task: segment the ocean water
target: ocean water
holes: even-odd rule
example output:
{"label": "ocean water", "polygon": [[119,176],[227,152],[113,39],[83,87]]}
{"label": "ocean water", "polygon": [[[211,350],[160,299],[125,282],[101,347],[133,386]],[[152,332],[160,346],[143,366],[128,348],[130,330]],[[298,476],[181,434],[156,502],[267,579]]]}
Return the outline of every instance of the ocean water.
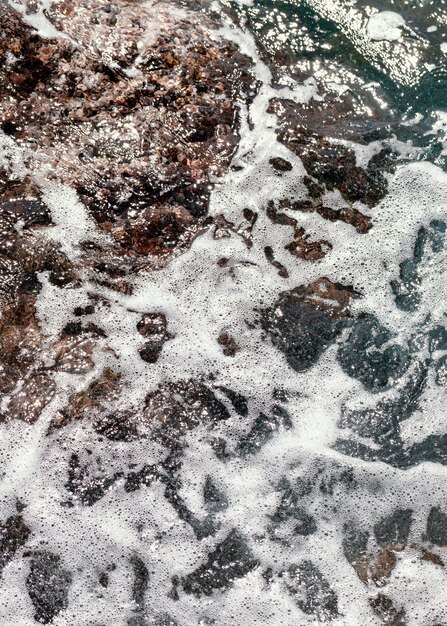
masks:
{"label": "ocean water", "polygon": [[[0,434],[0,626],[31,626],[39,622],[65,626],[303,626],[323,623],[339,626],[447,626],[447,171],[447,4],[440,0],[304,0],[300,1],[216,0],[211,8],[222,20],[211,32],[215,41],[230,40],[250,59],[255,88],[249,99],[236,92],[238,141],[227,172],[211,177],[209,211],[214,223],[161,269],[140,271],[131,278],[132,293],[115,291],[94,283],[86,271],[81,285],[62,290],[42,271],[35,309],[48,344],[72,321],[73,309],[96,303],[88,319],[104,332],[94,352],[95,367],[85,372],[61,368],[54,376],[55,392],[34,423],[11,418],[20,389],[2,394]],[[52,216],[51,235],[72,258],[81,258],[82,241],[104,241],[88,209],[70,185],[40,174],[42,197]],[[123,415],[123,431],[89,418],[56,430],[51,427],[84,394],[94,398],[98,376],[112,369],[119,372],[122,388],[106,402],[109,414]],[[162,349],[154,363],[140,358],[143,337],[134,329],[149,312],[167,319]],[[12,172],[29,172],[26,149],[4,132],[0,137],[2,164]],[[49,0],[23,18],[52,37]],[[207,10],[200,3],[191,9],[203,20]]]}

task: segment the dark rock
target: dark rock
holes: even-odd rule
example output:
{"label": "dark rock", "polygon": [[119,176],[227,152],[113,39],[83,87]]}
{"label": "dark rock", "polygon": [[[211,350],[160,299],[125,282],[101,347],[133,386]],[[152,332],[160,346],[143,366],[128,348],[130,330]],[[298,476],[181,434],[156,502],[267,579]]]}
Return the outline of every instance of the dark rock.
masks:
{"label": "dark rock", "polygon": [[447,514],[442,512],[442,510],[438,507],[432,507],[428,515],[426,532],[428,541],[439,546],[447,546]]}
{"label": "dark rock", "polygon": [[25,584],[35,610],[35,620],[40,623],[45,624],[51,623],[56,616],[68,607],[68,601],[69,591],[72,581],[72,574],[63,568],[60,557],[49,552],[33,552],[30,567],[30,571]]}
{"label": "dark rock", "polygon": [[412,312],[417,310],[419,306],[421,298],[420,290],[422,285],[423,277],[423,272],[420,271],[420,266],[423,260],[430,255],[437,254],[444,250],[446,233],[446,224],[440,220],[432,220],[428,228],[422,227],[419,229],[414,248],[413,257],[405,260],[400,265],[400,271],[399,280],[391,281],[391,287],[395,296],[396,305],[402,310]]}
{"label": "dark rock", "polygon": [[76,500],[85,506],[91,506],[101,499],[110,488],[123,473],[116,473],[112,476],[90,477],[90,472],[87,466],[82,466],[79,459],[78,455],[73,453],[70,458],[68,472],[68,479],[65,486],[68,491],[75,496]]}
{"label": "dark rock", "polygon": [[154,426],[154,437],[169,447],[176,447],[181,436],[201,423],[217,423],[230,417],[230,413],[224,403],[218,399],[212,390],[200,381],[189,380],[172,383],[166,383],[160,386],[158,390],[148,395],[146,399],[146,407],[143,415],[147,421]]}
{"label": "dark rock", "polygon": [[280,172],[284,172],[291,171],[293,167],[291,163],[288,161],[280,157],[274,157],[269,160],[270,165],[277,171]]}
{"label": "dark rock", "polygon": [[17,551],[25,544],[28,539],[30,534],[30,530],[26,525],[21,515],[16,515],[8,518],[5,522],[0,525],[0,576],[3,569],[13,558]]}
{"label": "dark rock", "polygon": [[310,561],[304,561],[298,565],[294,564],[290,566],[285,577],[287,587],[292,594],[297,596],[296,603],[304,613],[315,616],[319,622],[327,622],[333,620],[339,615],[338,610],[338,599],[336,594],[318,568]]}
{"label": "dark rock", "polygon": [[374,534],[378,544],[383,547],[395,544],[401,545],[405,545],[407,542],[412,522],[412,509],[396,509],[392,514],[381,519],[374,527]]}
{"label": "dark rock", "polygon": [[237,414],[245,418],[248,414],[248,401],[246,397],[242,395],[227,387],[220,386],[219,388],[228,398]]}
{"label": "dark rock", "polygon": [[285,409],[277,406],[276,410],[272,410],[272,415],[268,416],[262,413],[256,418],[250,431],[244,436],[240,440],[236,448],[238,453],[242,456],[256,453],[273,437],[274,433],[282,427],[286,429],[292,428],[292,423],[290,417]]}
{"label": "dark rock", "polygon": [[361,381],[369,390],[376,391],[386,389],[394,380],[405,372],[411,362],[407,350],[398,344],[389,344],[392,337],[390,331],[381,325],[373,315],[367,314],[359,317],[354,323],[348,338],[338,349],[337,356],[340,365],[347,374]]}
{"label": "dark rock", "polygon": [[122,414],[116,413],[114,414],[108,414],[103,416],[98,420],[93,423],[93,427],[96,432],[101,435],[112,441],[130,441],[134,439],[139,435],[135,425],[128,414]]}
{"label": "dark rock", "polygon": [[264,312],[261,322],[264,329],[270,336],[274,345],[284,353],[290,366],[298,372],[305,371],[315,364],[323,352],[336,338],[346,324],[349,300],[355,295],[353,291],[340,285],[334,284],[324,278],[306,287],[298,287],[288,292],[283,292],[272,308]]}
{"label": "dark rock", "polygon": [[217,487],[210,476],[207,476],[205,482],[203,494],[204,499],[206,508],[212,513],[217,513],[224,510],[228,507],[228,500],[224,493]]}
{"label": "dark rock", "polygon": [[226,590],[235,579],[243,577],[255,568],[258,564],[244,538],[234,529],[209,555],[207,561],[202,565],[182,579],[182,585],[185,592],[199,597],[203,594],[209,596],[216,590]]}
{"label": "dark rock", "polygon": [[143,611],[144,609],[145,598],[149,582],[149,573],[147,567],[140,557],[135,555],[131,557],[130,561],[134,574],[134,581],[132,589],[132,598],[136,606],[136,611]]}
{"label": "dark rock", "polygon": [[406,618],[406,613],[404,608],[398,609],[395,607],[393,601],[389,597],[381,593],[375,597],[369,599],[369,603],[375,613],[381,620],[382,626],[406,626],[407,623]]}
{"label": "dark rock", "polygon": [[356,165],[356,158],[354,153],[350,148],[330,141],[320,133],[303,125],[303,117],[300,105],[289,100],[273,99],[270,103],[268,111],[277,115],[279,123],[277,133],[278,140],[300,157],[309,176],[330,190],[337,188],[345,199],[351,202],[361,201],[369,206],[375,206],[385,195],[387,191],[387,182],[381,170],[386,170],[389,162],[381,163],[379,158],[374,159],[365,169]]}
{"label": "dark rock", "polygon": [[218,343],[222,346],[224,355],[227,356],[234,356],[239,349],[238,345],[234,338],[226,332],[222,331],[218,337]]}
{"label": "dark rock", "polygon": [[317,528],[316,522],[313,516],[307,513],[303,505],[303,496],[309,493],[311,489],[310,485],[303,483],[298,483],[295,490],[286,480],[282,486],[283,490],[283,494],[279,505],[275,512],[271,517],[272,524],[269,530],[272,539],[281,539],[281,528],[286,521],[286,530],[290,530],[290,538],[294,535],[308,536],[316,532]]}

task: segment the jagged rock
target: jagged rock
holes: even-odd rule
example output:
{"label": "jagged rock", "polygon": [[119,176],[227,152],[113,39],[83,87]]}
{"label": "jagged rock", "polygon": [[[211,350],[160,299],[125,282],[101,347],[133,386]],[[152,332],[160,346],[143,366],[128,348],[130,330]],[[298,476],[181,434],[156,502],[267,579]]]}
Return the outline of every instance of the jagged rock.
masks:
{"label": "jagged rock", "polygon": [[255,568],[258,564],[245,540],[237,530],[232,530],[228,536],[210,553],[206,562],[184,578],[182,584],[184,591],[189,594],[193,594],[199,597],[203,594],[209,596],[216,590],[226,590],[235,579],[243,577]]}
{"label": "jagged rock", "polygon": [[[58,39],[41,39],[14,11],[3,3],[0,15],[4,27],[0,41],[0,56],[14,55],[14,62],[4,64],[1,69],[0,124],[21,146],[33,146],[32,166],[37,168],[43,159],[51,162],[53,175],[76,189],[101,228],[112,235],[118,246],[133,255],[165,255],[187,245],[200,231],[207,212],[209,176],[224,173],[237,142],[233,90],[252,90],[249,60],[232,43],[213,41],[188,9],[177,12],[168,4],[121,3],[116,0],[76,0],[70,3],[61,0],[53,3],[45,15],[62,33]],[[151,27],[151,37],[146,37],[148,23]]]}

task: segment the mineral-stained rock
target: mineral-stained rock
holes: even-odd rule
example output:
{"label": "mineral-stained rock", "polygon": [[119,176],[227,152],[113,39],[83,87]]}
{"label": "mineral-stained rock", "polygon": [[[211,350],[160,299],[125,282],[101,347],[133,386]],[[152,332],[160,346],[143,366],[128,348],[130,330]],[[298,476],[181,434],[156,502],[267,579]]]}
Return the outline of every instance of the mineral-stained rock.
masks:
{"label": "mineral-stained rock", "polygon": [[99,419],[99,424],[105,424],[111,421],[105,416],[103,422],[101,417],[107,415],[107,404],[112,400],[118,396],[121,387],[120,383],[121,375],[109,368],[105,368],[99,377],[89,384],[85,390],[72,394],[66,407],[56,414],[51,423],[50,428],[50,432],[58,428],[65,426],[75,420],[79,420],[87,417]]}
{"label": "mineral-stained rock", "polygon": [[[53,176],[75,187],[101,228],[112,235],[120,248],[133,255],[164,255],[187,244],[199,232],[207,211],[210,175],[224,173],[236,144],[234,90],[252,90],[250,63],[231,43],[213,41],[188,9],[179,9],[167,4],[131,3],[103,0],[66,2],[57,0],[48,8],[47,17],[62,32],[59,39],[43,39],[3,2],[0,11],[3,26],[0,38],[0,57],[11,59],[0,69],[0,124],[21,146],[34,148],[30,164],[34,169],[50,162]],[[205,27],[213,25],[204,18]]]}
{"label": "mineral-stained rock", "polygon": [[35,609],[35,620],[40,623],[45,624],[51,623],[56,616],[68,607],[68,597],[69,591],[72,581],[72,574],[68,571],[64,569],[60,561],[60,557],[49,552],[36,552],[31,554],[30,572],[26,580],[26,586],[27,590]]}
{"label": "mineral-stained rock", "polygon": [[139,351],[141,358],[148,363],[155,363],[158,359],[163,347],[164,343],[173,336],[167,330],[167,321],[164,315],[160,313],[148,313],[143,316],[137,325],[138,332],[147,340],[144,345]]}
{"label": "mineral-stained rock", "polygon": [[216,590],[226,590],[233,581],[244,576],[254,569],[258,564],[245,540],[237,530],[232,530],[228,536],[209,554],[206,562],[184,578],[181,582],[186,593],[198,596],[205,595],[209,596]]}
{"label": "mineral-stained rock", "polygon": [[386,165],[381,168],[376,160],[371,161],[365,169],[358,166],[354,152],[346,146],[332,142],[319,133],[312,130],[304,124],[304,118],[299,105],[289,100],[274,99],[270,103],[269,112],[274,113],[278,116],[279,124],[277,135],[279,140],[300,157],[309,176],[330,190],[337,188],[345,199],[350,202],[360,201],[369,206],[375,206],[385,195],[387,191],[387,182],[381,170],[386,169]]}
{"label": "mineral-stained rock", "polygon": [[332,283],[328,278],[322,278],[307,286],[301,286],[287,292],[282,293],[272,308],[263,312],[261,323],[263,327],[269,334],[274,345],[284,353],[289,364],[293,369],[299,372],[304,371],[314,365],[326,347],[332,343],[345,325],[349,314],[348,307],[351,298],[355,296],[355,292],[351,289]]}

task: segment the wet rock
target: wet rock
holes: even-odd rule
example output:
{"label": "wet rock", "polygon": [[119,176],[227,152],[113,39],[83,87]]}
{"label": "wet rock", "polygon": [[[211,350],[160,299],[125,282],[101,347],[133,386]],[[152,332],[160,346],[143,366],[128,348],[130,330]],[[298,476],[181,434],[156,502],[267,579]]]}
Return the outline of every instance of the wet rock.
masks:
{"label": "wet rock", "polygon": [[28,539],[30,534],[30,530],[26,525],[21,515],[16,515],[10,517],[0,525],[0,576],[3,569],[14,557],[19,548],[24,545]]}
{"label": "wet rock", "polygon": [[422,265],[430,259],[434,255],[440,253],[445,248],[446,225],[442,220],[432,220],[428,228],[422,227],[419,229],[414,248],[413,257],[405,260],[400,265],[400,269],[399,280],[391,281],[391,287],[395,296],[395,300],[397,307],[404,311],[413,312],[418,309],[421,299],[421,291],[424,273]]}
{"label": "wet rock", "polygon": [[234,529],[209,555],[207,561],[202,565],[182,579],[182,585],[185,592],[199,597],[203,595],[210,596],[216,590],[224,590],[231,586],[233,581],[246,575],[255,568],[258,564],[244,538]]}
{"label": "wet rock", "polygon": [[287,573],[284,577],[286,582],[287,587],[292,594],[297,596],[296,603],[304,613],[315,616],[318,621],[323,622],[327,622],[335,619],[338,615],[338,599],[336,594],[318,568],[310,561],[304,561],[298,565],[294,564],[289,567]]}
{"label": "wet rock", "polygon": [[[294,230],[294,240],[284,248],[293,255],[305,260],[314,261],[321,260],[332,247],[329,241],[325,240],[321,240],[313,242],[309,240],[309,235],[305,232],[304,228],[298,226],[297,220],[284,213],[279,213],[272,203],[269,203],[267,210],[267,215],[272,222],[279,225],[283,225],[292,226]],[[288,275],[278,263],[274,260],[273,251],[269,246],[264,251],[268,260],[279,270],[283,276]]]}
{"label": "wet rock", "polygon": [[369,599],[369,603],[375,613],[381,620],[382,626],[407,626],[405,608],[398,609],[395,607],[393,601],[389,597],[381,593],[375,597]]}
{"label": "wet rock", "polygon": [[154,437],[167,446],[176,447],[181,436],[201,423],[217,423],[230,417],[230,413],[225,405],[214,393],[210,388],[201,382],[192,380],[175,383],[167,383],[160,386],[158,390],[148,395],[146,399],[146,407],[144,411],[144,419],[154,427]]}
{"label": "wet rock", "polygon": [[135,611],[143,611],[144,609],[145,597],[147,592],[149,581],[149,573],[147,567],[140,557],[133,555],[130,560],[134,575],[134,581],[132,589],[132,598],[136,607]]}
{"label": "wet rock", "polygon": [[165,316],[160,313],[148,313],[143,316],[137,325],[138,332],[147,340],[144,345],[139,351],[141,358],[149,363],[155,363],[158,359],[163,347],[164,343],[172,337],[167,328],[167,321]]}
{"label": "wet rock", "polygon": [[190,525],[198,540],[201,540],[214,534],[218,527],[215,523],[211,514],[208,514],[204,519],[199,519],[187,506],[180,494],[181,483],[177,470],[175,477],[168,467],[168,476],[163,475],[162,478],[166,483],[166,488],[164,494],[166,499],[173,507],[176,511],[180,519]]}
{"label": "wet rock", "polygon": [[447,514],[442,511],[439,507],[432,507],[430,510],[427,521],[426,533],[428,541],[433,544],[440,546],[447,546]]}
{"label": "wet rock", "polygon": [[292,164],[288,161],[280,157],[274,157],[269,160],[269,164],[277,171],[282,173],[284,172],[291,171],[293,168]]}
{"label": "wet rock", "polygon": [[237,414],[245,418],[248,414],[248,401],[246,397],[242,395],[227,387],[220,386],[219,388],[228,398]]}
{"label": "wet rock", "polygon": [[261,321],[262,326],[270,336],[274,345],[285,354],[288,364],[295,370],[299,372],[305,371],[315,364],[324,351],[336,338],[346,324],[346,319],[349,315],[348,306],[351,298],[355,295],[353,291],[340,285],[332,283],[327,278],[323,278],[307,286],[301,286],[287,292],[283,292],[270,310],[264,311]]}
{"label": "wet rock", "polygon": [[85,506],[91,506],[100,500],[122,474],[123,473],[116,473],[112,476],[91,477],[89,467],[82,465],[77,454],[73,453],[70,458],[68,470],[68,479],[65,488],[74,496],[76,500]]}
{"label": "wet rock", "polygon": [[46,373],[36,373],[25,380],[21,389],[11,395],[7,410],[8,419],[18,419],[31,424],[35,422],[46,405],[53,399],[56,389],[54,381]]}
{"label": "wet rock", "polygon": [[230,334],[223,330],[218,337],[218,342],[222,347],[223,354],[226,356],[234,356],[240,348],[236,341]]}
{"label": "wet rock", "polygon": [[210,476],[207,476],[205,482],[203,493],[204,501],[206,507],[210,513],[217,513],[224,510],[228,507],[228,500],[226,496],[215,484]]}
{"label": "wet rock", "polygon": [[138,433],[135,422],[128,413],[119,413],[118,411],[114,413],[105,415],[93,423],[93,427],[96,432],[101,435],[112,441],[131,441],[138,437]]}
{"label": "wet rock", "polygon": [[288,413],[281,407],[275,406],[269,416],[262,413],[256,418],[250,431],[240,439],[236,449],[241,456],[245,456],[250,454],[254,454],[260,450],[273,436],[281,427],[287,430],[292,429],[292,422]]}
{"label": "wet rock", "polygon": [[[226,170],[237,142],[234,91],[251,90],[250,62],[232,43],[213,40],[185,6],[179,14],[172,5],[144,6],[105,0],[53,2],[45,14],[68,38],[42,39],[8,5],[2,4],[0,18],[4,26],[0,40],[0,56],[15,55],[16,63],[1,65],[0,123],[21,146],[33,145],[32,165],[37,168],[43,160],[50,162],[53,175],[76,189],[100,227],[111,235],[118,247],[134,255],[165,256],[186,248],[201,231],[208,208],[210,177]],[[202,14],[203,26],[218,25]],[[151,24],[151,37],[147,36],[147,24]]]}
{"label": "wet rock", "polygon": [[154,626],[179,626],[178,622],[173,619],[169,614],[165,613],[164,613],[160,615],[158,615],[155,619]]}
{"label": "wet rock", "polygon": [[289,100],[273,99],[270,103],[268,111],[277,115],[279,123],[277,134],[278,140],[300,157],[309,176],[313,178],[329,190],[337,188],[346,200],[353,203],[360,201],[371,207],[376,205],[385,195],[387,191],[387,183],[386,179],[380,170],[380,163],[376,159],[365,168],[357,167],[355,153],[349,147],[331,142],[321,134],[308,127],[304,124],[300,105]]}
{"label": "wet rock", "polygon": [[[108,403],[117,398],[121,387],[120,383],[121,379],[121,375],[110,368],[105,368],[99,377],[90,383],[85,390],[72,394],[66,407],[61,411],[57,412],[51,423],[49,431],[51,432],[62,427],[66,426],[73,421],[89,418],[94,418],[100,429],[102,428],[101,424],[107,423],[107,419]],[[132,425],[127,426],[132,430]],[[104,422],[100,419],[104,416]]]}
{"label": "wet rock", "polygon": [[38,622],[44,624],[51,623],[55,617],[68,607],[69,590],[72,582],[72,574],[63,568],[60,557],[49,552],[36,552],[32,554],[30,566],[30,572],[26,580],[26,587],[34,607],[35,612],[34,619]]}
{"label": "wet rock", "polygon": [[392,337],[390,331],[381,325],[373,315],[361,315],[354,323],[348,338],[338,349],[337,356],[339,362],[345,372],[361,381],[371,391],[386,389],[394,380],[405,372],[410,362],[408,351],[403,347],[397,344],[390,344]]}
{"label": "wet rock", "polygon": [[399,546],[405,545],[407,543],[412,521],[412,509],[396,509],[392,514],[381,519],[374,527],[374,533],[377,543],[382,547],[389,546],[395,544]]}
{"label": "wet rock", "polygon": [[270,264],[278,270],[278,275],[284,278],[288,278],[289,274],[286,267],[276,260],[274,254],[273,248],[270,246],[266,246],[264,249],[264,253],[266,257]]}
{"label": "wet rock", "polygon": [[303,500],[303,497],[309,493],[312,488],[310,484],[298,481],[294,489],[287,479],[281,483],[283,494],[280,502],[275,512],[271,517],[272,523],[269,528],[269,533],[272,539],[290,542],[294,535],[304,536],[308,536],[316,532],[317,526],[315,518],[306,511]]}

